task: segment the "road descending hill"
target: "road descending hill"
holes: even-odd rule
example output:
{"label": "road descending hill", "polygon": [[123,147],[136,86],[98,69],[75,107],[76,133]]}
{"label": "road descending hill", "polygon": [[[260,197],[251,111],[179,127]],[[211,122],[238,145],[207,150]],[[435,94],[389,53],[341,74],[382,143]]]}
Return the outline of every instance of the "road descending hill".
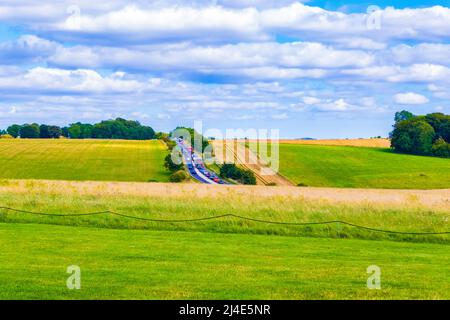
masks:
{"label": "road descending hill", "polygon": [[0,140],[0,179],[40,179],[63,180],[89,180],[112,181],[168,181],[169,173],[163,168],[164,158],[167,153],[166,148],[161,141],[96,140],[40,139],[16,139],[12,140]]}

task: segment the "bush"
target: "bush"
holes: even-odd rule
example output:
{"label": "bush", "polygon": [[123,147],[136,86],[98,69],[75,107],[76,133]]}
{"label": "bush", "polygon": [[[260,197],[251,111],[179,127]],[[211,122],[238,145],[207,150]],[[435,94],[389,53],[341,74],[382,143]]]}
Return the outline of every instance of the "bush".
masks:
{"label": "bush", "polygon": [[175,172],[170,176],[169,181],[177,183],[185,181],[187,179],[187,175],[185,171],[184,170],[180,170]]}
{"label": "bush", "polygon": [[251,170],[248,170],[242,169],[233,164],[224,164],[220,169],[220,176],[223,178],[229,178],[239,182],[243,184],[250,185],[255,185],[256,183],[256,178],[254,174]]}
{"label": "bush", "polygon": [[241,182],[246,185],[256,185],[256,178],[254,174],[251,170],[243,170],[242,172],[242,176],[240,180],[240,182]]}
{"label": "bush", "polygon": [[184,165],[183,163],[177,164],[175,164],[172,160],[172,155],[170,152],[165,158],[165,160],[164,165],[166,169],[172,172],[175,172],[180,170],[183,169]]}
{"label": "bush", "polygon": [[444,139],[440,138],[433,144],[432,149],[432,151],[433,155],[439,157],[450,158],[450,144],[445,141]]}
{"label": "bush", "polygon": [[0,135],[0,139],[14,139],[14,137],[12,135],[8,134],[2,134],[4,135]]}

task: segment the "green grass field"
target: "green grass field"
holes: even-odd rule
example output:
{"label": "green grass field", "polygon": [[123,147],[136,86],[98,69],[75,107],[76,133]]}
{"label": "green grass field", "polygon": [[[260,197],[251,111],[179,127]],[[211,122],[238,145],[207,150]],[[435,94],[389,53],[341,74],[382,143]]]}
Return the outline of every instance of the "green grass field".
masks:
{"label": "green grass field", "polygon": [[[0,210],[0,299],[303,299],[449,299],[450,285],[450,236],[395,236],[335,225],[298,227],[274,225],[231,219],[186,223],[148,222],[107,215],[62,217],[39,216]],[[372,227],[401,231],[448,231],[450,227],[448,207],[419,207],[412,198],[410,203],[394,206],[331,203],[284,196],[261,197],[256,193],[249,195],[241,194],[241,187],[230,187],[226,194],[197,194],[179,189],[168,194],[172,184],[118,184],[85,182],[37,181],[4,181],[0,182],[0,205],[55,214],[112,210],[138,217],[164,219],[187,219],[230,213],[275,221],[319,221],[339,219]],[[82,290],[68,290],[65,285],[67,277],[66,268],[70,265],[79,265],[82,271]],[[366,289],[367,268],[375,264],[382,269],[382,290]],[[147,195],[144,191],[154,187],[154,191]]]}
{"label": "green grass field", "polygon": [[298,145],[293,144],[280,144],[280,173],[296,184],[319,187],[379,188],[410,189],[425,189],[450,188],[450,160],[448,159],[400,154],[395,153],[389,149],[360,147],[326,146]]}
{"label": "green grass field", "polygon": [[88,180],[111,181],[168,181],[169,173],[163,168],[164,158],[166,154],[165,147],[160,141],[136,141],[114,140],[68,140],[64,139],[54,140],[15,139],[9,140],[0,140],[0,178],[7,179],[40,179],[63,180]]}
{"label": "green grass field", "polygon": [[[249,193],[245,186],[209,186],[142,183],[45,181],[32,179],[68,180],[167,181],[168,175],[163,168],[164,146],[158,141],[121,141],[16,140],[0,142],[0,206],[53,214],[71,214],[65,217],[36,215],[0,209],[0,299],[382,299],[450,299],[450,235],[417,236],[381,233],[338,224],[298,226],[277,225],[233,218],[192,222],[152,222],[105,214],[78,217],[74,214],[109,210],[140,218],[172,220],[202,218],[231,213],[255,219],[284,222],[313,222],[341,220],[368,227],[401,232],[445,232],[450,230],[450,207],[442,201],[423,202],[418,196],[405,196],[401,202],[343,202],[281,194],[259,195],[258,190]],[[389,187],[413,188],[449,187],[449,160],[392,154],[385,150],[365,148],[281,145],[282,174],[297,174],[296,182],[310,185],[380,187],[390,183]],[[66,268],[71,265],[79,265],[82,271],[82,290],[66,289]],[[366,288],[367,268],[370,264],[381,267],[381,290],[370,290]],[[437,197],[446,198],[445,190],[440,190]],[[270,192],[270,187],[261,187],[260,191]],[[422,177],[425,181],[421,186],[416,185]],[[314,190],[291,187],[295,190]]]}
{"label": "green grass field", "polygon": [[[115,230],[75,227],[0,223],[0,241],[2,245],[0,252],[0,299],[241,299],[450,299],[450,267],[448,263],[450,247],[446,245],[353,240],[323,239],[258,235],[154,231]],[[66,269],[70,264],[81,267],[81,290],[68,290],[66,286]],[[381,267],[381,290],[369,290],[366,286],[367,276],[366,270],[371,264]]]}

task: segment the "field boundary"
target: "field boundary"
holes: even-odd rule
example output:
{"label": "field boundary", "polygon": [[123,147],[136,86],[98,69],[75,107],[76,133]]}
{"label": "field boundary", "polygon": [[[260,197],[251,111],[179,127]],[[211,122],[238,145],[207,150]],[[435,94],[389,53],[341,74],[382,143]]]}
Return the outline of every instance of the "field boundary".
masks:
{"label": "field boundary", "polygon": [[408,232],[388,230],[374,228],[363,226],[340,220],[335,220],[315,222],[292,222],[274,221],[254,218],[233,214],[232,213],[200,218],[184,219],[173,220],[169,219],[155,219],[133,216],[108,210],[104,211],[73,214],[55,214],[40,212],[35,212],[12,208],[10,207],[0,207],[0,210],[10,211],[12,212],[44,216],[65,217],[70,217],[91,216],[105,214],[119,216],[125,218],[151,222],[174,223],[186,223],[220,219],[227,218],[233,218],[261,223],[283,225],[297,226],[320,225],[340,224],[349,226],[355,228],[367,230],[374,232],[407,235],[450,235],[450,231],[436,232]]}

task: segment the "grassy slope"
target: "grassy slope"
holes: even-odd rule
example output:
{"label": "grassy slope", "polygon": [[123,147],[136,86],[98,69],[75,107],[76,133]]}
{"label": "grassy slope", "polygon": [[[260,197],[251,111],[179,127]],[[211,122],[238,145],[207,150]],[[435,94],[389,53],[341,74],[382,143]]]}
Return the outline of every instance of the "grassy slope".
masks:
{"label": "grassy slope", "polygon": [[79,180],[124,181],[168,181],[168,174],[163,167],[163,160],[166,153],[163,144],[159,141],[135,141],[113,140],[20,140],[0,140],[0,178],[17,179],[46,179]]}
{"label": "grassy slope", "polygon": [[[406,298],[450,299],[450,269],[448,263],[450,247],[445,245],[421,244],[352,240],[298,238],[255,235],[217,234],[211,233],[116,230],[38,225],[17,225],[0,223],[0,241],[2,245],[0,252],[0,299],[118,299],[122,298],[147,299],[336,299]],[[81,266],[82,290],[66,290],[66,268],[70,265]],[[366,267],[374,264],[381,268],[382,290],[370,290],[366,289]]]}
{"label": "grassy slope", "polygon": [[304,184],[309,186],[326,187],[392,188],[399,189],[423,189],[450,188],[450,160],[438,158],[397,154],[388,149],[357,147],[325,146],[317,146],[286,144],[280,144],[280,173],[296,184]]}
{"label": "grassy slope", "polygon": [[[252,194],[243,194],[236,188],[220,188],[222,194],[216,194],[203,187],[199,193],[188,191],[173,185],[145,185],[125,184],[123,188],[129,188],[129,192],[123,193],[107,183],[98,183],[89,189],[90,183],[73,184],[60,182],[31,181],[25,182],[0,181],[0,206],[6,206],[33,211],[52,213],[83,213],[110,210],[135,216],[157,219],[192,219],[232,213],[252,218],[274,221],[297,222],[312,222],[341,220],[369,227],[408,232],[440,232],[450,230],[449,206],[423,207],[412,196],[397,204],[351,203],[334,203],[317,199],[306,200],[301,197],[281,196],[259,196],[256,191]],[[270,234],[323,237],[342,237],[364,239],[392,239],[404,241],[432,241],[449,243],[450,236],[403,236],[375,233],[346,226],[333,224],[321,226],[288,226],[267,224],[228,218],[223,219],[191,223],[154,223],[106,215],[66,218],[38,216],[0,210],[0,222],[27,222],[46,223],[113,228],[130,228],[158,230],[172,230]],[[144,192],[146,188],[157,187],[152,193],[140,193],[140,187]]]}

